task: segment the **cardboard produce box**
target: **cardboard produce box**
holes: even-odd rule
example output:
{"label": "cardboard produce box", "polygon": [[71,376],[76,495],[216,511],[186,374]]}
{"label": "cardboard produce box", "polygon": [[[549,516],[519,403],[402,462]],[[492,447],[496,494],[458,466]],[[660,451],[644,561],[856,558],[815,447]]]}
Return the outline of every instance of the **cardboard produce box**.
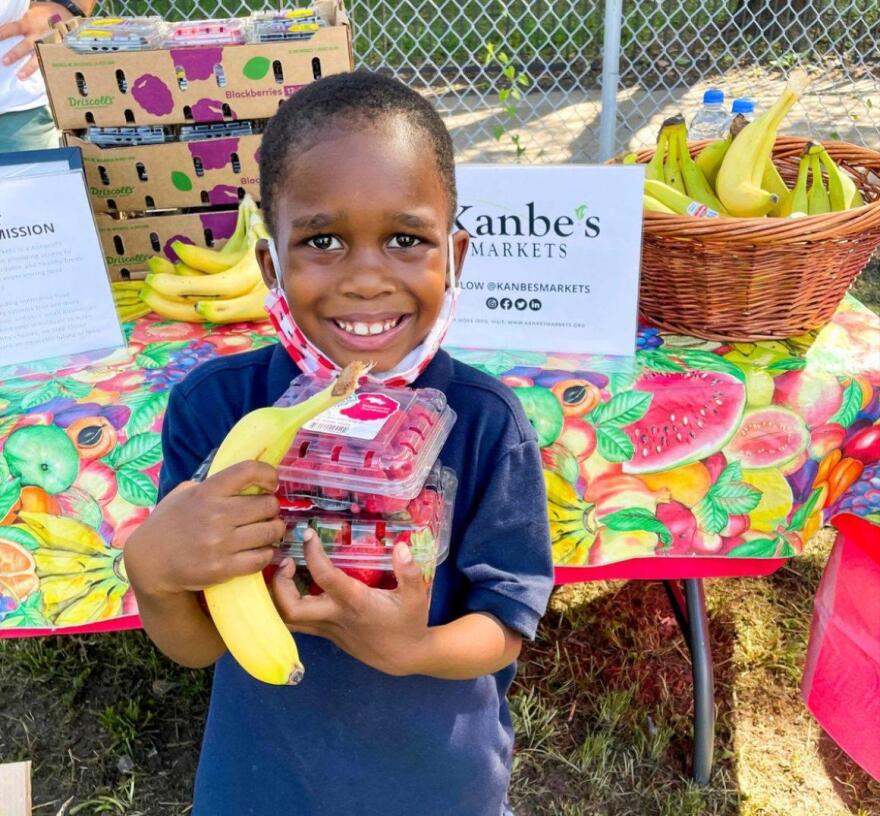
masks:
{"label": "cardboard produce box", "polygon": [[237,209],[193,213],[161,214],[122,219],[99,213],[95,216],[99,231],[110,280],[119,280],[131,277],[143,277],[143,272],[147,269],[146,262],[153,255],[163,255],[173,261],[177,260],[170,244],[176,240],[219,249],[233,233],[237,218]]}
{"label": "cardboard produce box", "polygon": [[233,138],[206,139],[198,141],[105,148],[90,143],[72,134],[65,135],[67,145],[81,150],[94,213],[104,213],[213,206],[235,206],[246,191],[259,201],[259,149],[262,137],[258,134]]}
{"label": "cardboard produce box", "polygon": [[302,86],[324,76],[352,70],[353,60],[350,25],[342,0],[317,0],[313,6],[329,24],[319,29],[310,39],[222,46],[205,46],[155,50],[78,53],[64,45],[57,31],[36,45],[56,125],[63,130],[81,129],[91,125],[106,127],[200,123],[271,117],[283,101]]}

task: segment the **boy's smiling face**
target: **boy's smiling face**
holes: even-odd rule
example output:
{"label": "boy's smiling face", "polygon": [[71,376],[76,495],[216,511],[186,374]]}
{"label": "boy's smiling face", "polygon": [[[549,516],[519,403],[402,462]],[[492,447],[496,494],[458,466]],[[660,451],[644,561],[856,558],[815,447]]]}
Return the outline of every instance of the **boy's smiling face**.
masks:
{"label": "boy's smiling face", "polygon": [[[363,121],[349,127],[330,126],[320,132],[314,146],[288,159],[273,206],[276,244],[283,271],[283,287],[295,321],[313,343],[341,367],[354,360],[373,360],[376,372],[391,369],[423,341],[440,314],[447,285],[447,242],[450,204],[427,136],[394,119],[375,122]],[[266,246],[257,249],[266,284],[274,286],[274,269]],[[456,266],[459,270],[468,246],[468,233],[460,231],[454,235]]]}

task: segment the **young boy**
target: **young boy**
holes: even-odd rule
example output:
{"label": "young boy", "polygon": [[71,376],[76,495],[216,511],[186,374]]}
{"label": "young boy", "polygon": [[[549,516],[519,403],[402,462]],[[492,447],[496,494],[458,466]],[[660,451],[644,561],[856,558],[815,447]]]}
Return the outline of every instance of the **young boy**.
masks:
{"label": "young boy", "polygon": [[[469,235],[452,229],[457,205],[451,137],[430,104],[395,80],[360,71],[318,80],[283,104],[265,132],[260,157],[262,206],[274,242],[257,247],[266,283],[275,292],[271,308],[281,344],[204,364],[173,391],[165,419],[161,503],[126,545],[125,560],[146,631],[163,652],[186,667],[217,666],[193,800],[195,816],[501,816],[506,810],[513,735],[506,699],[523,637],[532,638],[553,584],[544,484],[536,438],[515,396],[506,387],[437,350],[452,314]],[[274,687],[252,679],[233,660],[195,595],[203,587],[266,567],[284,530],[274,495],[276,472],[264,463],[242,463],[196,484],[188,479],[239,418],[250,410],[273,404],[301,372],[340,366],[357,359],[374,360],[377,379],[442,390],[459,417],[440,457],[459,476],[450,555],[428,587],[404,544],[392,554],[398,589],[371,589],[334,567],[313,535],[305,542],[308,568],[324,595],[300,597],[289,562],[277,572],[271,587],[278,610],[296,636],[306,675],[296,687]],[[250,484],[258,484],[268,495],[238,495]]]}

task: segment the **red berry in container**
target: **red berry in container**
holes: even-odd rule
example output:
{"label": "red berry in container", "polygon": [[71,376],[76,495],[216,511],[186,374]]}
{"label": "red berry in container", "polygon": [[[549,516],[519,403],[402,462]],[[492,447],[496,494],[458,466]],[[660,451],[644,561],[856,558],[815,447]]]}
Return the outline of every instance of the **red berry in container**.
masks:
{"label": "red berry in container", "polygon": [[354,557],[359,561],[363,560],[363,566],[345,565],[339,567],[343,572],[352,577],[371,587],[379,585],[386,570],[375,565],[380,564],[388,555],[384,543],[374,536],[370,535],[361,535],[352,544],[336,546],[335,553],[337,557],[345,556],[346,559]]}

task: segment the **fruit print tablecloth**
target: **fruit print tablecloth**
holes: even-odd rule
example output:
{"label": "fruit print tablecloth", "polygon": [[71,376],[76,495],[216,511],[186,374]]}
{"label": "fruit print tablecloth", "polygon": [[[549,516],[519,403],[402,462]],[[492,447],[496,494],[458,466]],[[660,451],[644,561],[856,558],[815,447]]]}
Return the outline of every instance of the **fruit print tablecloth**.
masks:
{"label": "fruit print tablecloth", "polygon": [[[635,358],[453,350],[454,355],[513,386],[538,434],[545,468],[554,556],[558,567],[585,569],[632,558],[778,558],[798,555],[805,541],[836,513],[846,510],[880,524],[880,318],[849,298],[823,330],[783,342],[723,345],[641,328]],[[125,326],[130,349],[99,360],[69,359],[62,364],[29,365],[0,375],[0,636],[137,627],[136,606],[120,558],[127,536],[153,507],[161,462],[160,429],[170,387],[202,360],[273,343],[268,323],[217,327],[173,323],[149,317]]]}

